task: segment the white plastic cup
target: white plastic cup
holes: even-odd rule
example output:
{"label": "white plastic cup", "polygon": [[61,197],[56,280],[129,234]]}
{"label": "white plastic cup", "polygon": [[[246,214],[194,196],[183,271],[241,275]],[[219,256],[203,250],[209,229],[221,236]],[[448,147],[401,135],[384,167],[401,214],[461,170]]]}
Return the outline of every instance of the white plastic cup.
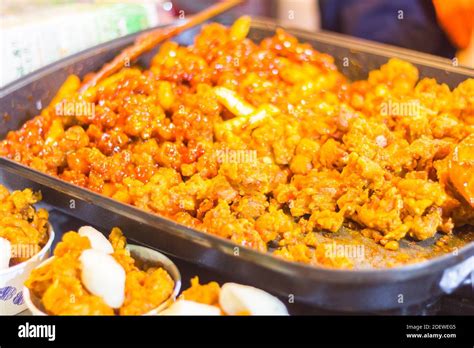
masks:
{"label": "white plastic cup", "polygon": [[[179,271],[175,264],[165,255],[155,250],[149,248],[131,244],[127,244],[127,249],[129,249],[133,258],[154,266],[159,266],[165,269],[170,275],[174,282],[174,287],[173,292],[169,298],[162,303],[156,308],[153,309],[149,312],[144,314],[145,316],[156,315],[167,308],[173,303],[174,303],[181,288],[181,276]],[[24,299],[27,306],[33,315],[38,316],[44,316],[48,315],[44,309],[39,298],[38,298],[25,286],[23,290]],[[54,259],[54,256],[37,265],[38,268],[48,264]]]}
{"label": "white plastic cup", "polygon": [[24,299],[24,294],[22,290],[30,272],[50,256],[52,243],[55,235],[51,225],[48,225],[49,238],[47,243],[39,252],[29,259],[12,267],[6,269],[0,270],[0,315],[15,315],[27,309],[27,306]]}

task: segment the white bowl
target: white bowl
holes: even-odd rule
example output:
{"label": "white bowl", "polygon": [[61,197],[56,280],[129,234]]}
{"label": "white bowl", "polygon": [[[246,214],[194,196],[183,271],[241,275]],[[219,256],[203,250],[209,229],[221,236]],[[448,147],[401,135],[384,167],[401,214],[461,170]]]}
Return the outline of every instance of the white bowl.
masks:
{"label": "white bowl", "polygon": [[[175,264],[165,255],[155,250],[145,247],[129,244],[126,248],[130,250],[132,258],[156,267],[163,267],[170,275],[174,282],[174,287],[173,292],[170,297],[157,307],[143,315],[155,315],[167,308],[174,302],[181,288],[181,276],[179,271]],[[44,310],[40,299],[30,292],[26,285],[23,289],[23,294],[26,305],[33,315],[43,316],[48,315]],[[53,260],[54,256],[37,266],[38,268],[47,264]]]}
{"label": "white bowl", "polygon": [[48,223],[48,228],[49,238],[46,244],[39,252],[29,259],[12,267],[6,269],[0,270],[0,315],[14,315],[24,311],[27,307],[25,300],[25,295],[22,291],[24,284],[32,270],[34,269],[46,259],[50,256],[51,247],[54,239],[54,232],[51,226]]}

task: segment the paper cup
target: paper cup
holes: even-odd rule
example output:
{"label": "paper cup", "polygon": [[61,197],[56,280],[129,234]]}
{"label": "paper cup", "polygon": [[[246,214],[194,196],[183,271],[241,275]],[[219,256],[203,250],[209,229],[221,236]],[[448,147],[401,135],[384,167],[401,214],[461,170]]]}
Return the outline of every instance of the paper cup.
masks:
{"label": "paper cup", "polygon": [[[179,271],[175,264],[165,255],[155,250],[149,248],[136,245],[132,245],[128,244],[127,248],[130,252],[132,257],[136,260],[151,266],[164,268],[171,276],[174,282],[174,287],[173,292],[170,297],[157,307],[143,315],[155,315],[167,308],[174,302],[181,288],[181,276]],[[48,315],[43,306],[40,299],[30,292],[28,288],[24,286],[23,290],[23,294],[26,305],[33,315],[43,316]],[[47,264],[53,260],[54,256],[37,266],[38,268]]]}
{"label": "paper cup", "polygon": [[36,254],[26,261],[9,268],[0,271],[0,315],[14,315],[24,311],[27,307],[22,290],[24,286],[24,283],[33,269],[34,269],[46,259],[50,256],[51,247],[54,239],[54,232],[50,224],[48,226],[49,239],[45,246]]}

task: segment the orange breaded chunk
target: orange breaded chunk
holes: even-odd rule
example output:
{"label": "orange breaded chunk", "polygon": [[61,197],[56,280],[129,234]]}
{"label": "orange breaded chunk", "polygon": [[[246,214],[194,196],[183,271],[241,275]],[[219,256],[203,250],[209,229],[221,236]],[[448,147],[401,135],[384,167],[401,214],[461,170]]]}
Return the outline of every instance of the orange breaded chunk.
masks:
{"label": "orange breaded chunk", "polygon": [[218,306],[219,302],[220,287],[217,282],[211,282],[207,284],[200,284],[198,276],[191,279],[191,287],[184,291],[180,294],[180,299],[190,301],[192,301],[209,305]]}

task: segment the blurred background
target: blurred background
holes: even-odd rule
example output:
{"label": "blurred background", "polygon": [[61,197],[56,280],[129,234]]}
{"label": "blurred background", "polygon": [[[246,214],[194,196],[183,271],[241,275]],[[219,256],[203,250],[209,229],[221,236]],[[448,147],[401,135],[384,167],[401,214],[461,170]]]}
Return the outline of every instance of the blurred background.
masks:
{"label": "blurred background", "polygon": [[[55,0],[1,0],[0,5],[0,47],[1,56],[0,87],[44,66],[67,56],[104,42],[155,26],[172,23],[212,5],[216,0],[151,0],[123,1],[85,0],[81,1]],[[219,19],[228,24],[242,14],[273,18],[283,26],[315,31],[326,30],[411,49],[451,59],[452,64],[474,67],[474,0],[248,0]]]}

